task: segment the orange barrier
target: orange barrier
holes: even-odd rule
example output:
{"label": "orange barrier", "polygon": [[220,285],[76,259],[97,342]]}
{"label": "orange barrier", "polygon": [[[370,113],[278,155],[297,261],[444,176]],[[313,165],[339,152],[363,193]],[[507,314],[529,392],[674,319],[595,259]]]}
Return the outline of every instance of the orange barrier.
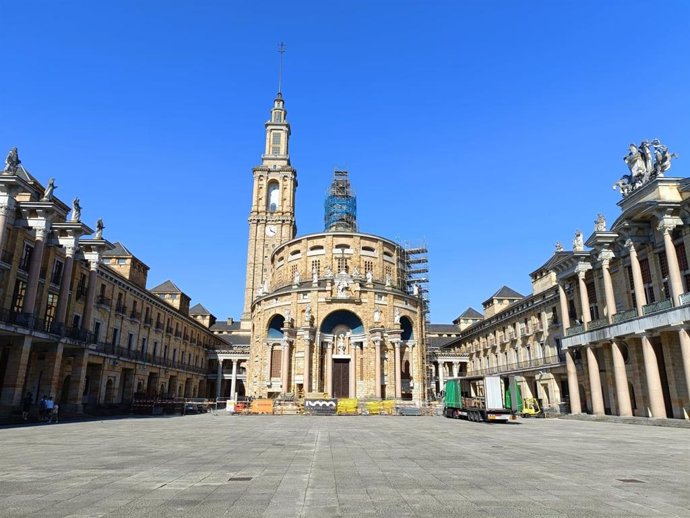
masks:
{"label": "orange barrier", "polygon": [[273,414],[273,400],[269,399],[256,399],[251,402],[250,413],[255,414]]}

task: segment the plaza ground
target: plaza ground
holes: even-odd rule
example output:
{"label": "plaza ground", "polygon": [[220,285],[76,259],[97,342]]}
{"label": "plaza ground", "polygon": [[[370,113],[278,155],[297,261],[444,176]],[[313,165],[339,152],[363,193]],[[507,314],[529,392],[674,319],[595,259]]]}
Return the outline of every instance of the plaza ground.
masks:
{"label": "plaza ground", "polygon": [[432,417],[378,417],[238,416],[204,414],[180,417],[134,418],[0,429],[0,516],[260,516],[271,517],[302,516],[533,516],[690,516],[690,430],[686,429],[553,419],[521,420],[518,424],[490,425]]}

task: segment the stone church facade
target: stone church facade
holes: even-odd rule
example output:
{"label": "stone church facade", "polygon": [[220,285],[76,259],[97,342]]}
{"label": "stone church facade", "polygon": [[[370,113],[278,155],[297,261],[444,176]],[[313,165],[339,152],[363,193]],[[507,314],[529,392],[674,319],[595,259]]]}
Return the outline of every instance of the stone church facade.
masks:
{"label": "stone church facade", "polygon": [[394,241],[358,231],[356,219],[356,199],[351,189],[347,172],[336,171],[327,201],[324,232],[296,237],[295,198],[298,174],[291,164],[288,149],[290,129],[281,93],[276,97],[266,129],[266,143],[261,165],[254,168],[253,196],[250,216],[244,309],[240,326],[227,337],[232,342],[244,335],[250,335],[245,387],[247,395],[257,397],[302,397],[310,393],[326,394],[333,397],[405,399],[420,402],[425,394],[424,300],[420,286],[412,279],[409,252]]}

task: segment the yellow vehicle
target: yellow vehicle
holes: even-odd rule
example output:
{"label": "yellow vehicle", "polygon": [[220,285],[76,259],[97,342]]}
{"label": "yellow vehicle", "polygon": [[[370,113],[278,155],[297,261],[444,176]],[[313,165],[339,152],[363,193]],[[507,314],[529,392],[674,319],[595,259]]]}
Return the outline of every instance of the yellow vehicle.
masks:
{"label": "yellow vehicle", "polygon": [[536,417],[541,415],[541,409],[538,400],[535,398],[523,398],[522,403],[522,409],[521,413],[522,417]]}

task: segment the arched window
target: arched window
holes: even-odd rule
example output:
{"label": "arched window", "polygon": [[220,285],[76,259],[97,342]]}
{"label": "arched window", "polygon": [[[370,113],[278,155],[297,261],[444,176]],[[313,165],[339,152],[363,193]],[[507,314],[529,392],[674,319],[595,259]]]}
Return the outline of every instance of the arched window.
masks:
{"label": "arched window", "polygon": [[277,211],[280,207],[280,192],[278,182],[269,182],[268,189],[267,204],[267,208],[268,212],[273,212]]}

